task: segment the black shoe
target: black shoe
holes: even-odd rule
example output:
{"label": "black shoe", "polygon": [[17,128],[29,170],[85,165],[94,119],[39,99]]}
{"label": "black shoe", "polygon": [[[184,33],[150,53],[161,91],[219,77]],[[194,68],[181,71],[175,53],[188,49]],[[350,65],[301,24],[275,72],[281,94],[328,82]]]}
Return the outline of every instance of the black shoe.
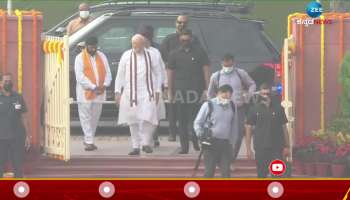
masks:
{"label": "black shoe", "polygon": [[130,154],[127,154],[132,156],[135,155],[140,155],[140,149],[135,149],[137,148],[133,149],[134,150],[128,153]]}
{"label": "black shoe", "polygon": [[169,135],[168,140],[170,142],[176,142],[176,136],[174,135]]}
{"label": "black shoe", "polygon": [[144,146],[142,147],[142,151],[143,151],[147,153],[152,153],[153,151],[151,147],[149,146]]}
{"label": "black shoe", "polygon": [[[89,145],[93,145],[92,146],[94,149],[95,150],[99,149],[98,148],[95,144],[88,144],[84,142],[83,141],[83,145],[86,147],[91,146]],[[92,147],[90,147],[90,148],[91,148]]]}
{"label": "black shoe", "polygon": [[188,154],[188,151],[182,150],[177,153],[179,154]]}
{"label": "black shoe", "polygon": [[92,144],[86,144],[85,151],[93,151],[97,149],[97,147]]}
{"label": "black shoe", "polygon": [[95,144],[92,144],[92,145],[94,149],[95,150],[99,149],[98,148]]}
{"label": "black shoe", "polygon": [[160,142],[157,140],[158,141],[154,141],[154,148],[158,148],[160,146]]}

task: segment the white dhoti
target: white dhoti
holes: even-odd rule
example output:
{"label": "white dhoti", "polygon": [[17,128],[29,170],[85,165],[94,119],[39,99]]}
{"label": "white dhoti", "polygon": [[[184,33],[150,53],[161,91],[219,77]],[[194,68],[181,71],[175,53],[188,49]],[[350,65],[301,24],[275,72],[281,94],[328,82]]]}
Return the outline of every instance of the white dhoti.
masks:
{"label": "white dhoti", "polygon": [[156,127],[156,126],[146,121],[141,121],[137,124],[129,124],[132,142],[132,145],[133,149],[139,149],[143,146],[150,146],[152,139],[152,133],[155,131]]}
{"label": "white dhoti", "polygon": [[150,101],[148,94],[144,92],[139,92],[138,100],[137,105],[131,106],[130,103],[130,97],[129,92],[130,91],[126,90],[122,93],[119,111],[118,124],[128,124],[130,129],[132,145],[133,148],[140,148],[140,146],[149,146],[152,140],[152,136],[159,122],[158,113],[158,107],[154,99]]}

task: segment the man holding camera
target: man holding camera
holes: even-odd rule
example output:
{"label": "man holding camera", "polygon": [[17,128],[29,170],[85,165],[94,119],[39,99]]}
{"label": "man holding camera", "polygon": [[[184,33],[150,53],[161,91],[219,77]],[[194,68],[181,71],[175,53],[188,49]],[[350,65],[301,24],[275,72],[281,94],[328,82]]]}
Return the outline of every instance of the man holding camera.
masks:
{"label": "man holding camera", "polygon": [[208,178],[214,177],[216,165],[219,165],[221,172],[222,178],[229,178],[231,174],[231,170],[230,167],[233,160],[233,144],[236,144],[238,137],[238,118],[232,101],[231,100],[233,90],[230,85],[224,85],[218,88],[217,96],[203,104],[194,122],[194,128],[197,135],[201,140],[204,155],[205,173],[205,177]]}
{"label": "man holding camera", "polygon": [[289,155],[289,138],[287,128],[288,121],[284,109],[276,99],[271,94],[271,86],[265,83],[260,86],[260,95],[257,103],[249,110],[246,125],[246,141],[247,155],[250,160],[253,156],[253,153],[251,149],[251,136],[254,131],[254,146],[258,177],[261,178],[266,178],[269,172],[269,166],[271,162],[276,159],[281,160]]}

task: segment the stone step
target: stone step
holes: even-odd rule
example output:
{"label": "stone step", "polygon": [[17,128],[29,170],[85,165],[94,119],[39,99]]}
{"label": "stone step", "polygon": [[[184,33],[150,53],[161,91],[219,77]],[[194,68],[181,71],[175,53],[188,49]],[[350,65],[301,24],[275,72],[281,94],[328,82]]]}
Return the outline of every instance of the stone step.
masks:
{"label": "stone step", "polygon": [[[67,172],[76,173],[82,172],[86,173],[91,172],[96,172],[103,171],[104,173],[108,172],[129,173],[150,173],[150,172],[155,174],[160,173],[171,173],[169,172],[178,173],[186,173],[194,170],[194,166],[137,166],[98,166],[94,165],[84,166],[78,165],[76,166],[45,166],[37,167],[34,171],[41,172],[58,172],[63,173]],[[233,167],[233,172],[238,173],[256,173],[256,166],[247,166],[245,167]],[[203,165],[198,168],[198,172],[204,172],[204,167]]]}
{"label": "stone step", "polygon": [[[192,176],[192,172],[189,172],[185,174],[173,173],[165,173],[161,174],[147,173],[149,174],[143,173],[90,173],[68,173],[64,174],[60,173],[44,173],[40,172],[42,173],[35,173],[27,175],[26,178],[191,178]],[[239,173],[241,174],[232,173],[231,176],[233,178],[254,178],[256,177],[256,173]],[[192,178],[199,178],[203,177],[203,173],[197,173],[195,177]],[[214,177],[221,178],[220,173],[216,173]]]}
{"label": "stone step", "polygon": [[[68,166],[81,165],[100,165],[102,164],[106,166],[108,165],[129,166],[136,166],[140,165],[147,166],[151,165],[152,166],[194,166],[197,160],[197,157],[189,156],[180,157],[180,156],[173,157],[169,156],[145,156],[141,157],[131,156],[100,156],[96,157],[88,156],[82,156],[78,157],[74,157],[68,162],[56,160],[49,158],[42,158],[38,161],[39,165],[43,165],[48,166],[52,165],[57,166],[65,166],[70,165]],[[251,160],[243,159],[238,159],[232,164],[239,166],[255,166],[255,161]],[[203,164],[203,157],[200,163]]]}

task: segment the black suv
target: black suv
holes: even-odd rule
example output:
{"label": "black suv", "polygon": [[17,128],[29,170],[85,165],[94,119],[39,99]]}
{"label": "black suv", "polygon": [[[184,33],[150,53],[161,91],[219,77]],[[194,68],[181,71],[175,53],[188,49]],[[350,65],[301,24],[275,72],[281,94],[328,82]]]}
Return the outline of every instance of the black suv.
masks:
{"label": "black suv", "polygon": [[[213,72],[220,68],[220,60],[223,55],[228,52],[233,53],[236,57],[236,61],[240,67],[250,72],[259,71],[259,67],[263,64],[276,64],[280,62],[280,58],[279,53],[265,33],[263,27],[263,21],[242,19],[236,15],[240,16],[249,10],[249,6],[244,6],[232,4],[183,3],[115,3],[111,2],[92,6],[90,12],[94,19],[93,21],[69,37],[70,45],[70,89],[71,97],[75,98],[75,88],[74,61],[77,54],[76,45],[92,35],[97,36],[100,50],[105,53],[109,61],[113,77],[115,80],[119,59],[124,51],[131,48],[130,39],[142,25],[150,25],[154,27],[155,42],[160,44],[167,35],[175,32],[175,24],[176,16],[185,13],[191,17],[189,27],[199,39],[202,45],[208,53],[212,66]],[[103,108],[100,122],[100,126],[116,126],[117,110],[114,104],[106,104]],[[78,13],[75,14],[61,22],[46,33],[46,35],[61,36],[65,33],[65,28],[70,21],[78,16]],[[72,122],[72,126],[79,126],[78,119],[77,105],[72,105],[71,114]],[[107,91],[107,100],[114,100],[114,81],[111,86]],[[261,75],[255,73],[253,78],[267,79],[273,79],[273,75],[267,77],[263,71]]]}

